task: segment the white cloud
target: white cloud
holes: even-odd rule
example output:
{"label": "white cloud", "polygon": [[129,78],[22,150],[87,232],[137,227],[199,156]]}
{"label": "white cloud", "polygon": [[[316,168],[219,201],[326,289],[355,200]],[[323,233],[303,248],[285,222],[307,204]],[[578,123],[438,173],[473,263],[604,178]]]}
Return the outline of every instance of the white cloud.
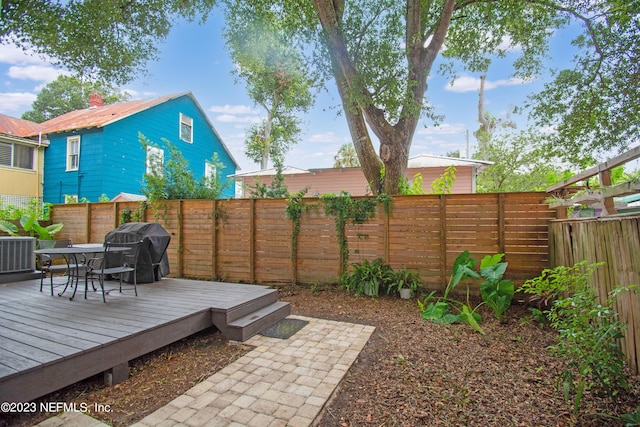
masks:
{"label": "white cloud", "polygon": [[11,115],[15,115],[16,113],[20,113],[30,108],[32,104],[36,99],[36,95],[32,93],[0,93],[0,113]]}
{"label": "white cloud", "polygon": [[[464,75],[457,78],[450,84],[447,84],[444,89],[451,92],[462,93],[474,91],[478,91],[480,88],[480,78]],[[485,91],[497,88],[503,86],[511,86],[532,83],[530,81],[519,78],[511,78],[507,79],[502,79],[493,81],[489,80],[485,80]]]}
{"label": "white cloud", "polygon": [[219,122],[228,123],[242,123],[246,124],[253,123],[257,123],[261,121],[260,117],[256,116],[242,116],[230,114],[223,114],[217,115],[214,119]]}
{"label": "white cloud", "polygon": [[234,115],[243,114],[256,115],[260,113],[257,110],[249,106],[243,105],[232,105],[226,104],[222,106],[216,105],[218,106],[213,106],[209,108],[209,111],[216,113],[222,113],[228,115]]}
{"label": "white cloud", "polygon": [[153,91],[143,91],[143,92],[133,89],[124,89],[120,92],[122,92],[126,94],[133,100],[149,98],[160,96],[157,92]]}
{"label": "white cloud", "polygon": [[333,132],[326,132],[324,133],[320,133],[311,135],[308,140],[311,142],[322,143],[344,143],[349,140],[343,135],[338,135]]}
{"label": "white cloud", "polygon": [[40,81],[41,82],[48,83],[56,79],[59,75],[68,73],[58,69],[49,66],[39,65],[30,65],[26,66],[11,66],[8,71],[7,75],[12,79]]}
{"label": "white cloud", "polygon": [[46,62],[41,58],[32,53],[23,51],[23,50],[12,44],[0,44],[0,63],[6,63],[16,65],[41,64],[46,64]]}
{"label": "white cloud", "polygon": [[467,129],[466,125],[462,123],[456,123],[452,124],[444,123],[438,126],[430,126],[422,128],[417,129],[416,133],[421,136],[442,135],[456,135],[465,133]]}

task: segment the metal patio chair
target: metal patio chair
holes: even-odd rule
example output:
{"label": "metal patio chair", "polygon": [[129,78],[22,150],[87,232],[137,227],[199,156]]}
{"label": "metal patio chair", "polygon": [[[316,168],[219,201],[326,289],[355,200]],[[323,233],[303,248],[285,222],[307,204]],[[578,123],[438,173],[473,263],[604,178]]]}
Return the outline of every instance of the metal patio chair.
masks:
{"label": "metal patio chair", "polygon": [[[90,279],[95,290],[94,279],[98,279],[102,294],[103,300],[106,304],[106,295],[115,289],[106,290],[104,282],[106,278],[112,278],[117,276],[119,280],[119,291],[122,292],[123,288],[123,277],[127,274],[133,275],[133,289],[136,296],[138,295],[137,289],[136,267],[142,241],[126,243],[120,243],[106,242],[104,251],[96,254],[87,260],[85,275],[85,300]],[[124,250],[121,248],[129,248]]]}

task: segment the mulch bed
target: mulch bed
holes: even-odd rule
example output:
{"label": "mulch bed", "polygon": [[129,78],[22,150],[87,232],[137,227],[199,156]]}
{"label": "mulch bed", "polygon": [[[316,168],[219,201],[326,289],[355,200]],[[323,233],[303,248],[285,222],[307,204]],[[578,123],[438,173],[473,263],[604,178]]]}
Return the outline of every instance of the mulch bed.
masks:
{"label": "mulch bed", "polygon": [[[583,398],[579,413],[572,416],[571,406],[556,389],[556,380],[564,368],[563,362],[552,356],[547,347],[555,343],[555,333],[532,319],[525,306],[516,304],[508,310],[504,324],[498,323],[489,311],[480,306],[485,335],[478,334],[467,325],[437,325],[422,320],[415,300],[402,300],[396,296],[386,296],[375,299],[351,295],[332,287],[288,287],[280,287],[280,300],[291,301],[293,314],[373,325],[377,328],[316,424],[321,427],[394,426],[616,426],[624,425],[615,416],[636,410],[640,402],[640,380],[632,375],[630,389],[612,397],[589,391]],[[41,401],[109,404],[112,412],[93,415],[112,425],[122,426],[131,425],[250,350],[248,346],[230,342],[215,330],[208,330],[131,362],[130,380],[113,387],[104,387],[101,376],[92,378],[45,397]],[[0,417],[0,426],[30,426],[47,418],[50,414],[35,413]]]}

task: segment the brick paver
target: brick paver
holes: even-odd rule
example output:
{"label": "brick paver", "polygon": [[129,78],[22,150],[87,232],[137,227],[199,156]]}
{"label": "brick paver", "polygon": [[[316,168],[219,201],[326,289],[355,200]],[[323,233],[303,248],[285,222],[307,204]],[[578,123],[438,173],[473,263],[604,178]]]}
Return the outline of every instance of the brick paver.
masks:
{"label": "brick paver", "polygon": [[[370,326],[297,316],[290,317],[310,322],[294,335],[286,340],[256,335],[244,343],[256,348],[231,364],[131,427],[214,426],[227,427],[240,426],[307,427],[312,424],[374,331],[374,327]],[[68,425],[71,420],[76,427],[101,427],[105,425],[83,414],[63,414],[50,418],[37,426],[43,427],[54,427]]]}

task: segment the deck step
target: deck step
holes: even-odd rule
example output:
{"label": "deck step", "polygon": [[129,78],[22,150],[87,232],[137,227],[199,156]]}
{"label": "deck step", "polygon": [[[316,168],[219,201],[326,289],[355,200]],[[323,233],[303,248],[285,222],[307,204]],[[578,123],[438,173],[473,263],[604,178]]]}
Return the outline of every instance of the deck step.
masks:
{"label": "deck step", "polygon": [[290,303],[281,301],[277,301],[269,305],[261,308],[226,325],[227,332],[223,331],[228,338],[237,341],[244,341],[280,320],[286,318],[290,313]]}
{"label": "deck step", "polygon": [[244,317],[249,316],[258,309],[268,306],[278,301],[278,291],[274,289],[269,289],[269,290],[239,305],[236,305],[226,310],[218,310],[217,316],[224,316],[225,323],[229,324],[235,322]]}

